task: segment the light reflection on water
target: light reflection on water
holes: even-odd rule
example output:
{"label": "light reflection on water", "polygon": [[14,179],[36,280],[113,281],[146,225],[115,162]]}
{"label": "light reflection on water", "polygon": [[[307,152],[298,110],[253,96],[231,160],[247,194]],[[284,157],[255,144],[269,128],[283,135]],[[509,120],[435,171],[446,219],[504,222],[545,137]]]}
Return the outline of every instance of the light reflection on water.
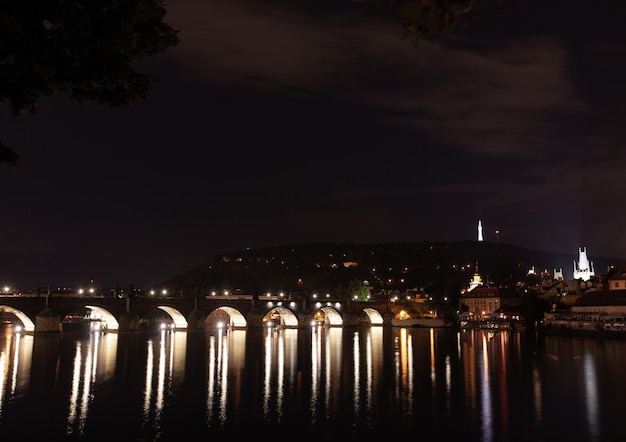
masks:
{"label": "light reflection on water", "polygon": [[9,403],[14,399],[16,394],[20,393],[28,383],[30,374],[28,367],[30,367],[32,356],[32,336],[13,333],[13,326],[7,326],[4,334],[0,334],[0,417],[4,406]]}
{"label": "light reflection on water", "polygon": [[[626,432],[619,417],[626,412],[622,369],[626,364],[626,341],[606,341],[580,338],[527,336],[520,332],[459,331],[442,329],[314,327],[310,329],[219,330],[195,333],[164,331],[152,334],[95,333],[71,337],[40,337],[6,332],[0,335],[0,434],[32,437],[88,439],[118,431],[123,422],[129,440],[175,440],[186,430],[205,438],[212,435],[231,436],[281,429],[315,433],[321,437],[414,434],[444,438],[462,435],[464,441],[547,441],[555,438],[586,441],[625,440]],[[28,425],[35,415],[39,425]]]}
{"label": "light reflection on water", "polygon": [[157,439],[162,433],[160,423],[166,399],[174,390],[174,384],[184,373],[186,342],[184,334],[176,333],[166,330],[160,330],[156,336],[149,338],[146,342],[145,380],[143,408],[143,427],[152,427],[155,431]]}

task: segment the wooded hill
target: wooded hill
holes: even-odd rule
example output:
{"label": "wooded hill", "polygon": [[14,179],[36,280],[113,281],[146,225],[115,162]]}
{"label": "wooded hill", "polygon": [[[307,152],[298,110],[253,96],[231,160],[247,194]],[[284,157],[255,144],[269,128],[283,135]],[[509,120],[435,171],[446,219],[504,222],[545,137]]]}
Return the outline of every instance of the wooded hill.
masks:
{"label": "wooded hill", "polygon": [[[514,288],[538,283],[540,278],[529,274],[532,268],[537,276],[545,271],[552,275],[555,269],[561,269],[566,280],[573,279],[573,266],[578,257],[578,249],[569,254],[533,250],[504,243],[468,241],[446,242],[428,242],[367,244],[345,243],[315,243],[244,250],[218,255],[187,272],[164,281],[161,286],[181,296],[205,296],[214,291],[221,294],[226,290],[230,293],[259,294],[281,292],[295,297],[317,293],[330,293],[335,297],[341,298],[347,295],[346,291],[354,281],[366,281],[373,293],[404,292],[415,289],[446,296],[456,297],[461,289],[467,287],[477,268],[485,284]],[[609,267],[624,264],[626,260],[590,256],[597,276],[605,273]]]}

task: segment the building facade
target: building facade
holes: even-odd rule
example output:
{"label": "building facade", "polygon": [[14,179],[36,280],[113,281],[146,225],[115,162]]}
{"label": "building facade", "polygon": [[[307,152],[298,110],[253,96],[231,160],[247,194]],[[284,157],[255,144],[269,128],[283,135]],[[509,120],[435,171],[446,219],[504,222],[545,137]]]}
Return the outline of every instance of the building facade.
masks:
{"label": "building facade", "polygon": [[459,300],[460,304],[466,306],[470,315],[475,319],[484,319],[497,316],[499,311],[504,307],[519,307],[521,303],[521,296],[516,293],[507,292],[498,287],[478,287],[461,295]]}

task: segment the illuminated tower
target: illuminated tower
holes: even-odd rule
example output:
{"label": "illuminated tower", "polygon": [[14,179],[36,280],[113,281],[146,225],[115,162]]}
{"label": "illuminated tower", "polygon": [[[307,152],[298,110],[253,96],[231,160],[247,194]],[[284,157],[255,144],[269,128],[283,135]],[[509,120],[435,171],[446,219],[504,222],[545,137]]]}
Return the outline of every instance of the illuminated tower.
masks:
{"label": "illuminated tower", "polygon": [[478,223],[478,241],[483,241],[482,224],[481,220],[479,220]]}
{"label": "illuminated tower", "polygon": [[467,292],[471,292],[474,288],[483,286],[483,282],[480,272],[479,274],[478,262],[476,262],[475,271],[473,278],[470,282],[468,289],[467,287]]}
{"label": "illuminated tower", "polygon": [[564,280],[562,268],[557,269],[556,267],[554,270],[554,280],[560,280],[560,281]]}
{"label": "illuminated tower", "polygon": [[587,254],[586,247],[579,247],[579,255],[578,264],[574,260],[574,267],[573,276],[575,280],[580,279],[584,281],[588,281],[592,276],[595,276],[595,274],[593,266],[593,262],[589,261]]}

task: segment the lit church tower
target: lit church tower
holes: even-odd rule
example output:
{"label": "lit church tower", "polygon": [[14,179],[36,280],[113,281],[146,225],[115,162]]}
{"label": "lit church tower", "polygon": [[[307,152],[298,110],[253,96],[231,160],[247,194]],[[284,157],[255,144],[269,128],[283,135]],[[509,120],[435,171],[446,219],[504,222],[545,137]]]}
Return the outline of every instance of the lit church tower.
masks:
{"label": "lit church tower", "polygon": [[553,279],[558,281],[562,281],[564,280],[562,268],[556,269],[558,268],[554,268],[554,274]]}
{"label": "lit church tower", "polygon": [[478,241],[483,241],[482,223],[480,219],[478,222]]}
{"label": "lit church tower", "polygon": [[470,282],[469,286],[466,291],[469,292],[476,288],[476,287],[480,287],[483,286],[483,282],[480,272],[479,274],[478,262],[476,262],[475,271],[473,278]]}
{"label": "lit church tower", "polygon": [[587,255],[586,247],[579,247],[579,255],[578,266],[575,260],[574,262],[574,269],[573,274],[574,280],[578,279],[582,279],[584,281],[588,281],[591,277],[595,276],[595,274],[593,266],[593,262],[590,262]]}

